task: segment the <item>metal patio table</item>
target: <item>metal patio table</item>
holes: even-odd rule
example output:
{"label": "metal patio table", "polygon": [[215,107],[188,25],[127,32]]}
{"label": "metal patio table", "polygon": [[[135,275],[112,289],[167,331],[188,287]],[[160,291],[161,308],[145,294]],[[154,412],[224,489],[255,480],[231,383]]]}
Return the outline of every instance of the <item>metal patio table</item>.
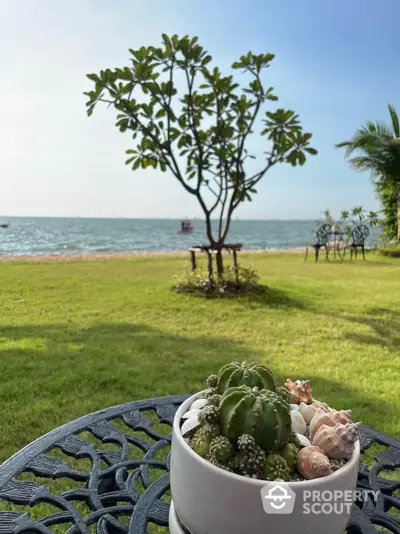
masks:
{"label": "metal patio table", "polygon": [[[27,446],[0,466],[0,496],[2,504],[0,514],[0,534],[21,534],[63,532],[70,534],[88,534],[95,531],[100,534],[144,534],[148,532],[168,532],[169,494],[169,453],[171,438],[171,427],[176,409],[189,396],[174,396],[139,401],[105,409],[71,422],[51,432]],[[361,461],[357,489],[379,491],[376,501],[370,496],[366,502],[355,503],[347,534],[374,534],[379,526],[384,527],[386,532],[400,534],[400,514],[391,514],[390,509],[400,511],[400,481],[384,478],[379,473],[400,467],[400,441],[367,427],[361,427],[361,449],[364,454],[373,444],[379,444],[381,450],[376,456],[374,466],[369,469]]]}

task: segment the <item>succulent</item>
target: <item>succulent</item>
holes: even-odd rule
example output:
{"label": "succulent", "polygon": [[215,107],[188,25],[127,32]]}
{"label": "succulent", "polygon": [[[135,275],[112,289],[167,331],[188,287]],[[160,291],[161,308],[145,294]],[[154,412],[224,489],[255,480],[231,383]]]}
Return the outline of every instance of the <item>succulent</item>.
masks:
{"label": "succulent", "polygon": [[231,440],[237,440],[243,434],[247,434],[253,437],[257,445],[265,451],[276,452],[288,442],[291,434],[291,426],[290,405],[274,392],[245,386],[241,386],[228,389],[222,396],[219,408],[219,417],[222,434]]}
{"label": "succulent", "polygon": [[280,450],[280,454],[282,458],[286,461],[290,473],[291,473],[295,472],[297,464],[297,460],[298,450],[294,444],[290,443],[288,443]]}
{"label": "succulent", "polygon": [[212,375],[210,375],[207,380],[207,384],[209,388],[216,388],[218,383],[218,376],[214,374]]}
{"label": "succulent", "polygon": [[243,385],[250,387],[257,387],[260,389],[264,389],[274,391],[276,390],[276,386],[274,378],[270,370],[256,363],[238,362],[233,362],[222,367],[218,375],[217,392],[222,395],[229,387],[237,387]]}
{"label": "succulent", "polygon": [[207,389],[205,393],[205,398],[208,399],[213,396],[217,394],[218,394],[217,388],[216,387],[212,387],[212,388]]}
{"label": "succulent", "polygon": [[202,432],[201,431],[201,430],[195,434],[190,443],[191,448],[200,456],[204,458],[206,458],[209,453],[209,449],[211,440],[206,438]]}
{"label": "succulent", "polygon": [[264,467],[264,475],[266,480],[272,481],[278,479],[280,479],[287,482],[290,478],[290,473],[288,465],[284,458],[283,458],[278,454],[270,454],[265,458]]}
{"label": "succulent", "polygon": [[209,453],[211,457],[215,458],[218,463],[224,463],[228,461],[232,456],[233,452],[233,448],[231,443],[226,437],[222,436],[218,436],[211,440],[209,449]]}
{"label": "succulent", "polygon": [[260,448],[256,446],[256,450],[249,452],[240,452],[236,457],[236,469],[238,473],[244,476],[251,476],[256,475],[261,476],[264,466],[265,459],[265,455],[264,451]]}
{"label": "succulent", "polygon": [[276,393],[283,398],[286,402],[290,404],[292,401],[292,396],[290,392],[284,387],[280,387],[282,386],[276,388]]}
{"label": "succulent", "polygon": [[200,432],[208,439],[211,440],[221,434],[220,427],[219,425],[206,423],[199,431]]}
{"label": "succulent", "polygon": [[250,452],[255,450],[257,446],[255,440],[253,436],[247,434],[243,434],[238,438],[237,443],[238,448],[240,452]]}
{"label": "succulent", "polygon": [[217,407],[216,407],[212,405],[206,405],[200,412],[198,416],[199,423],[202,425],[209,424],[218,424],[219,420],[219,413]]}
{"label": "succulent", "polygon": [[212,405],[218,407],[221,399],[221,395],[217,394],[213,394],[215,395],[211,395],[207,400],[208,400],[208,405]]}

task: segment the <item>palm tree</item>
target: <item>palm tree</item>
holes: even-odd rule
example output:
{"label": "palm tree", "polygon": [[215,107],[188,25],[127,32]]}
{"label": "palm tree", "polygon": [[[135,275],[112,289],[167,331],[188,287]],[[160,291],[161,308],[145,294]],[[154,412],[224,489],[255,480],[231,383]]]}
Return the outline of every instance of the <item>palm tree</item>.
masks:
{"label": "palm tree", "polygon": [[388,105],[391,121],[391,128],[380,122],[375,123],[369,122],[358,130],[350,140],[335,146],[346,149],[345,156],[356,171],[369,171],[379,197],[384,206],[385,222],[387,232],[392,239],[397,237],[400,242],[400,122],[394,106]]}

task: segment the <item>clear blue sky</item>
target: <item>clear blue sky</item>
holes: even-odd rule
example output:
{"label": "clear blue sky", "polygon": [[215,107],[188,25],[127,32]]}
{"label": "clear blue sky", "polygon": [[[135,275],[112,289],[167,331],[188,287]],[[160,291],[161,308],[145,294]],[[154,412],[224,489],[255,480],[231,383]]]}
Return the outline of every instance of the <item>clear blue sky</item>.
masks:
{"label": "clear blue sky", "polygon": [[161,32],[196,35],[223,67],[249,50],[276,53],[276,59],[268,74],[268,82],[275,87],[281,105],[291,107],[299,113],[306,130],[314,132],[314,144],[320,153],[302,168],[283,166],[266,176],[255,202],[243,206],[238,214],[241,218],[314,218],[327,207],[335,213],[358,204],[372,210],[377,207],[368,175],[352,172],[334,145],[350,136],[358,126],[368,120],[387,120],[387,101],[400,108],[400,85],[398,23],[400,19],[400,2],[396,0],[340,0],[333,2],[318,0],[205,0],[201,2],[172,0],[0,0],[0,20],[2,81],[0,85],[0,215],[37,215],[127,217],[175,217],[201,215],[201,211],[171,176],[150,170],[133,173],[124,164],[125,150],[131,146],[131,138],[116,131],[111,113],[102,112],[87,119],[83,91],[91,87],[85,73],[127,64],[129,48],[159,43]]}

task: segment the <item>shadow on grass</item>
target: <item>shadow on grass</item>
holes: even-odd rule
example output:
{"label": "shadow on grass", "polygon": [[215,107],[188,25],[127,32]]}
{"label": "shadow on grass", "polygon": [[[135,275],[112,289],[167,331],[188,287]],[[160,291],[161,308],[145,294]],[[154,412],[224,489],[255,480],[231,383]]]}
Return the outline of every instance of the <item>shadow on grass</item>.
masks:
{"label": "shadow on grass", "polygon": [[[31,440],[56,425],[49,414],[58,411],[64,421],[75,418],[85,413],[126,401],[157,396],[191,393],[204,389],[206,378],[225,364],[234,360],[265,361],[265,354],[256,352],[246,346],[223,339],[204,337],[181,337],[141,324],[118,324],[106,323],[83,327],[67,324],[44,326],[1,328],[0,341],[3,345],[6,340],[14,342],[10,348],[1,347],[0,369],[7,366],[7,373],[2,373],[3,379],[1,397],[14,401],[14,415],[18,420],[18,402],[24,410],[24,405],[37,398],[48,403],[46,414],[40,413],[40,403],[34,415],[46,426],[35,430]],[[340,408],[351,408],[361,414],[371,411],[375,420],[380,415],[384,418],[390,410],[389,404],[374,400],[369,390],[362,394],[344,383],[312,375],[305,377],[292,377],[292,379],[310,379],[315,386],[314,396]],[[41,350],[26,348],[28,339],[42,342]],[[275,372],[277,382],[282,383],[289,377]],[[18,392],[17,398],[10,398],[9,386],[13,392]],[[17,340],[23,342],[19,348],[14,347]],[[87,402],[78,403],[81,398]],[[30,371],[26,375],[26,365]]]}
{"label": "shadow on grass", "polygon": [[311,305],[305,301],[291,297],[288,292],[275,288],[267,287],[267,289],[264,293],[257,295],[251,295],[238,299],[242,305],[252,309],[260,308],[281,309],[290,309],[309,310],[311,309]]}
{"label": "shadow on grass", "polygon": [[383,308],[374,308],[366,310],[365,314],[356,317],[346,316],[346,320],[361,325],[367,326],[371,333],[365,334],[350,332],[345,333],[345,338],[358,343],[364,344],[380,346],[390,351],[399,351],[400,347],[400,311]]}

